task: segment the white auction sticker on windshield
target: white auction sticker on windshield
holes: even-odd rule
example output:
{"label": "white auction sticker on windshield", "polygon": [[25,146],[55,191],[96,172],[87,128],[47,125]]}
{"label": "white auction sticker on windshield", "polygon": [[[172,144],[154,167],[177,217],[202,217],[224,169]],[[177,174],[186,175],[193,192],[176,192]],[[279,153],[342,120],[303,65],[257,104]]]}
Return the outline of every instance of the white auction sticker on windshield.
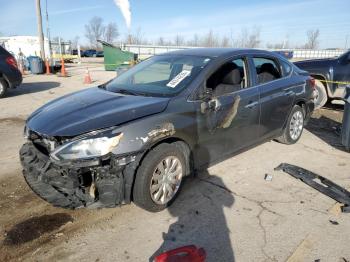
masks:
{"label": "white auction sticker on windshield", "polygon": [[189,75],[190,75],[191,71],[187,70],[184,70],[181,72],[170,81],[167,85],[169,87],[174,88]]}

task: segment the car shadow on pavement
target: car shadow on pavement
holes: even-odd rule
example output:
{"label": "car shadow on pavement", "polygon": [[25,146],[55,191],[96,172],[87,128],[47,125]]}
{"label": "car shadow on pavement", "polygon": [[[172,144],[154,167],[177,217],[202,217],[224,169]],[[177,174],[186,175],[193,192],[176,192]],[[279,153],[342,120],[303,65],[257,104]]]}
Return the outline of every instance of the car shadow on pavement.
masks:
{"label": "car shadow on pavement", "polygon": [[163,243],[150,259],[151,262],[155,257],[163,252],[187,245],[195,245],[199,248],[201,247],[205,249],[207,256],[206,261],[234,261],[234,254],[231,243],[230,236],[230,232],[226,220],[224,212],[225,207],[232,207],[234,203],[234,198],[231,192],[225,186],[221,178],[215,175],[210,175],[207,170],[199,172],[195,177],[188,177],[185,182],[177,199],[167,210],[177,220],[169,226],[168,232],[163,232]]}
{"label": "car shadow on pavement", "polygon": [[341,142],[341,125],[340,123],[329,118],[324,116],[319,117],[321,118],[311,118],[305,128],[313,134],[331,146],[339,150],[346,152],[345,148],[344,147]]}
{"label": "car shadow on pavement", "polygon": [[60,86],[60,83],[58,82],[53,81],[50,81],[46,82],[37,82],[27,83],[23,83],[18,87],[15,89],[9,89],[7,94],[6,97],[10,97],[19,96],[21,95],[33,93],[45,91],[50,89],[55,88]]}

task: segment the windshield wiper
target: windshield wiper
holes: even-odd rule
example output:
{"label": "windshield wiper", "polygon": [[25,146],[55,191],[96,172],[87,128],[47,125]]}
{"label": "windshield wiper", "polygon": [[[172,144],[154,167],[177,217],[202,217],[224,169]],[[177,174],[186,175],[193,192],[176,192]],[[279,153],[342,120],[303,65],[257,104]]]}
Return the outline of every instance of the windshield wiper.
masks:
{"label": "windshield wiper", "polygon": [[136,96],[140,95],[139,93],[125,89],[119,89],[114,92],[128,95],[132,95]]}
{"label": "windshield wiper", "polygon": [[114,79],[112,79],[110,80],[105,83],[98,85],[98,88],[106,89],[107,84],[108,84]]}

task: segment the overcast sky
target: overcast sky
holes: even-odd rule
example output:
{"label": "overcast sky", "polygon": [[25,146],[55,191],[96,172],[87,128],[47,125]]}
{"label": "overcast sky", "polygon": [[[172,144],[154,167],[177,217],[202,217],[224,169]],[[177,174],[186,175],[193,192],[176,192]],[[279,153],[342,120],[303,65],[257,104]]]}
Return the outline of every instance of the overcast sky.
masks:
{"label": "overcast sky", "polygon": [[[268,43],[277,43],[287,39],[293,45],[303,45],[306,40],[306,31],[310,29],[320,29],[320,48],[340,47],[344,48],[347,34],[348,36],[348,47],[350,47],[350,0],[297,0],[293,1],[286,0],[282,1],[272,0],[246,0],[242,1],[226,0],[130,0],[132,12],[131,32],[141,28],[145,38],[153,40],[161,36],[168,39],[173,39],[175,34],[179,34],[189,39],[195,34],[204,34],[210,30],[220,35],[230,35],[232,31],[233,38],[238,37],[243,28],[250,29],[254,27],[259,27],[261,31],[262,48]],[[122,38],[127,34],[127,29],[121,13],[112,0],[47,0],[50,24],[51,36],[60,36],[67,40],[79,35],[81,44],[88,42],[84,36],[84,25],[94,16],[101,16],[106,23],[111,22],[116,22]],[[37,35],[35,4],[35,0],[0,0],[1,11],[0,24],[0,31],[3,36],[14,35]],[[45,14],[46,0],[41,0],[42,4],[43,18]]]}

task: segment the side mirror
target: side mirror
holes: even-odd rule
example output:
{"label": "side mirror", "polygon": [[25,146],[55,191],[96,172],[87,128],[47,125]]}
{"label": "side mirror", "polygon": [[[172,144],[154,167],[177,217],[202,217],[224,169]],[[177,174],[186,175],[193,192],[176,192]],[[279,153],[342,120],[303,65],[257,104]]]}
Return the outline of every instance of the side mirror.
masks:
{"label": "side mirror", "polygon": [[213,94],[213,90],[209,88],[206,88],[203,93],[201,98],[203,101],[201,104],[201,112],[204,113],[208,112],[209,111],[215,111],[216,109],[217,103],[216,99],[214,99],[212,98]]}
{"label": "side mirror", "polygon": [[201,98],[203,101],[207,101],[211,100],[211,99],[213,95],[213,90],[210,88],[204,88],[203,92],[202,93]]}
{"label": "side mirror", "polygon": [[216,99],[212,99],[214,100],[204,101],[201,103],[201,113],[205,114],[206,113],[210,111],[216,111],[217,105],[217,101]]}

